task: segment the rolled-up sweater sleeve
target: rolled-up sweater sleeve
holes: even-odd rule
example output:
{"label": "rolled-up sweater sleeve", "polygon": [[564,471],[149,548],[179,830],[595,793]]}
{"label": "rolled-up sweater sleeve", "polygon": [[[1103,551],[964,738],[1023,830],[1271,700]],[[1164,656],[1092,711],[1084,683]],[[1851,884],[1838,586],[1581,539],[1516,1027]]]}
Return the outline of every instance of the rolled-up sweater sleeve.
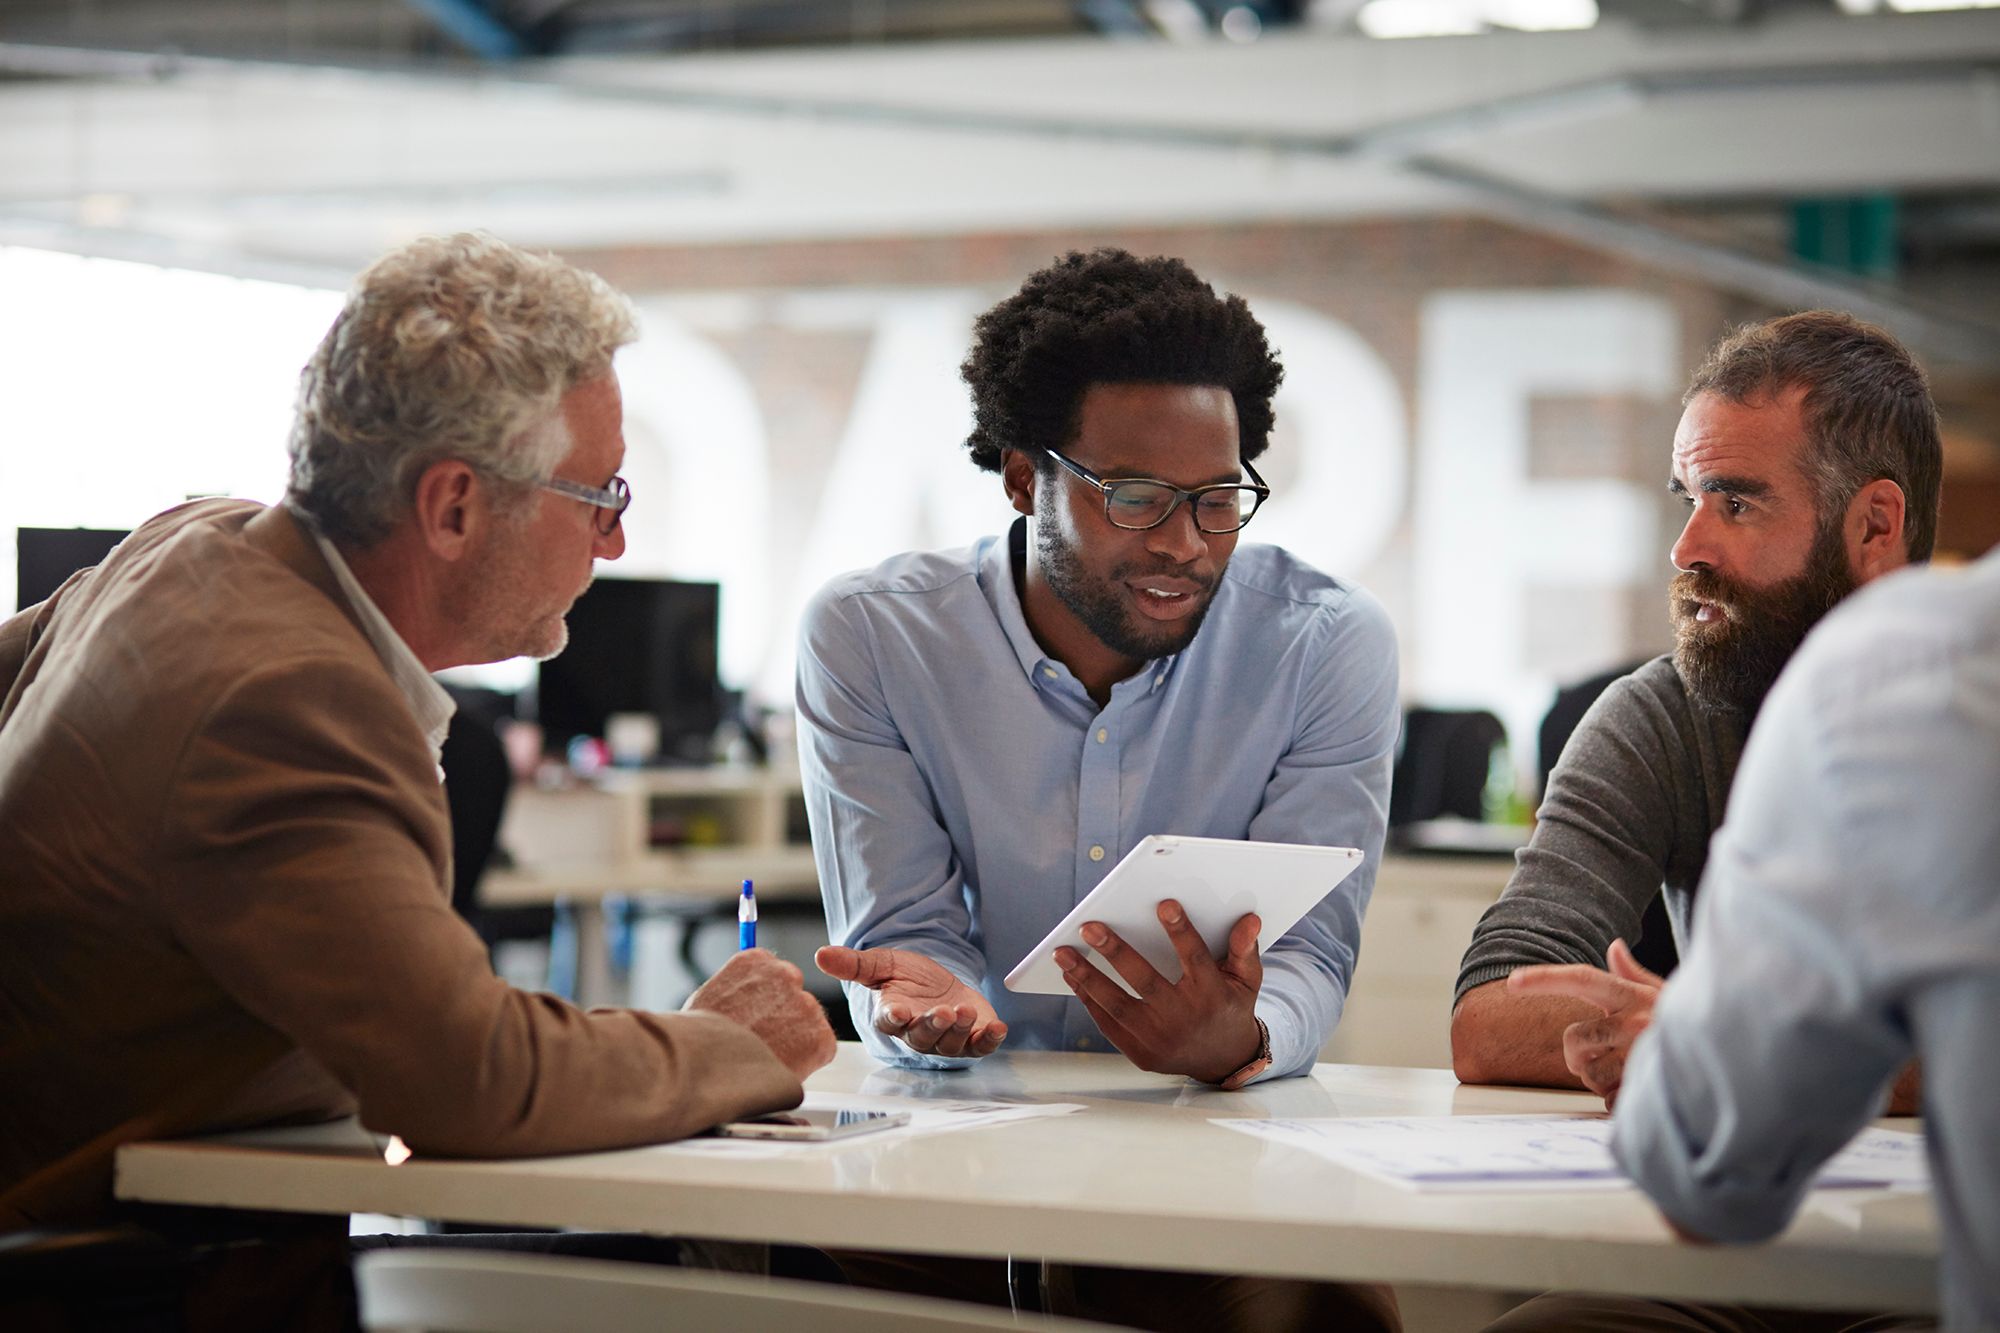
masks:
{"label": "rolled-up sweater sleeve", "polygon": [[1454,1001],[1475,987],[1503,978],[1516,968],[1540,964],[1602,964],[1612,939],[1636,939],[1647,906],[1659,892],[1678,838],[1707,838],[1708,829],[1682,827],[1700,816],[1689,789],[1697,785],[1691,744],[1643,674],[1673,668],[1664,659],[1612,684],[1589,709],[1552,772],[1529,844],[1517,854],[1517,866],[1501,897],[1481,916],[1462,960]]}

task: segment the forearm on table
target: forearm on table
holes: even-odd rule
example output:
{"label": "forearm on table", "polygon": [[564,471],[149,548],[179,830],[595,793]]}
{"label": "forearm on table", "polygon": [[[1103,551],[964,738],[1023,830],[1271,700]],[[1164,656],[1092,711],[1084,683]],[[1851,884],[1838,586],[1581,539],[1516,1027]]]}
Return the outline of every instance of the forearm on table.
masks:
{"label": "forearm on table", "polygon": [[1922,1114],[1922,1088],[1921,1063],[1914,1061],[1905,1067],[1894,1083],[1884,1114],[1894,1116],[1913,1116]]}
{"label": "forearm on table", "polygon": [[1463,1083],[1583,1088],[1581,1080],[1566,1067],[1563,1049],[1563,1033],[1570,1024],[1597,1016],[1597,1011],[1586,1003],[1566,997],[1524,995],[1508,992],[1504,977],[1468,990],[1453,1010],[1450,1029],[1454,1072]]}

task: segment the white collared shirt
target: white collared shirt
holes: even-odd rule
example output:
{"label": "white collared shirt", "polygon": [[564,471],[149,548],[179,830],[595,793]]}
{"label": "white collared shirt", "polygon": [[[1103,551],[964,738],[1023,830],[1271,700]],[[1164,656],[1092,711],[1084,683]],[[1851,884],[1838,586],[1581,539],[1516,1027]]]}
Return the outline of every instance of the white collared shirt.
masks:
{"label": "white collared shirt", "polygon": [[430,746],[434,762],[441,759],[443,742],[456,706],[449,694],[439,685],[356,578],[337,548],[304,512],[288,510],[314,540],[361,623],[362,628],[384,664]]}
{"label": "white collared shirt", "polygon": [[1752,731],[1696,904],[1692,943],[1630,1056],[1615,1109],[1614,1151],[1627,1172],[1682,1226],[1716,1240],[1744,1243],[1777,1234],[1789,1222],[1820,1166],[1880,1111],[1888,1086],[1911,1057],[1922,1059],[1926,1147],[1944,1240],[1939,1282],[1946,1330],[2000,1329],[2000,1078],[1993,1025],[2000,1010],[2000,621],[2000,552],[1965,571],[1901,572],[1857,592],[1815,628],[1769,694]]}

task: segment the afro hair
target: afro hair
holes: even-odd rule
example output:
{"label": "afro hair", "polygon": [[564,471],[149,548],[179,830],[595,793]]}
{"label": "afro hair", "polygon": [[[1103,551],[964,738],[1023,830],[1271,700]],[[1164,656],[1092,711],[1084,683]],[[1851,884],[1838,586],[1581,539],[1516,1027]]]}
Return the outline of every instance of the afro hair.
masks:
{"label": "afro hair", "polygon": [[960,372],[972,390],[975,423],[966,443],[975,465],[1000,472],[1004,447],[1039,456],[1066,446],[1076,432],[1083,396],[1094,383],[1140,383],[1219,386],[1232,393],[1238,420],[1241,458],[1251,461],[1266,449],[1273,420],[1272,401],[1283,374],[1262,327],[1239,296],[1219,296],[1182,261],[1168,257],[1139,258],[1119,248],[1070,253],[1026,279],[1020,290],[977,318],[973,344]]}

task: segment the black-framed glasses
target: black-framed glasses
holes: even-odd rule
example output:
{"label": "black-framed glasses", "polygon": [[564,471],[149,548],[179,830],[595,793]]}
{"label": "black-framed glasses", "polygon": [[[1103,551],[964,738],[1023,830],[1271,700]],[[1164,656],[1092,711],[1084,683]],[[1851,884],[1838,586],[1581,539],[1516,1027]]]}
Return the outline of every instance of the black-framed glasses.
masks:
{"label": "black-framed glasses", "polygon": [[596,524],[597,531],[602,535],[609,535],[617,528],[625,511],[631,503],[631,492],[628,484],[621,476],[614,476],[606,488],[598,488],[560,478],[552,478],[539,484],[542,488],[593,505],[600,511]]}
{"label": "black-framed glasses", "polygon": [[1252,484],[1224,483],[1185,489],[1155,479],[1106,479],[1052,449],[1048,455],[1074,476],[1098,489],[1103,494],[1106,517],[1115,526],[1130,530],[1147,530],[1163,524],[1185,500],[1191,504],[1197,530],[1212,535],[1231,533],[1244,528],[1271,491],[1247,460],[1242,465]]}

